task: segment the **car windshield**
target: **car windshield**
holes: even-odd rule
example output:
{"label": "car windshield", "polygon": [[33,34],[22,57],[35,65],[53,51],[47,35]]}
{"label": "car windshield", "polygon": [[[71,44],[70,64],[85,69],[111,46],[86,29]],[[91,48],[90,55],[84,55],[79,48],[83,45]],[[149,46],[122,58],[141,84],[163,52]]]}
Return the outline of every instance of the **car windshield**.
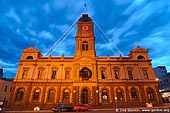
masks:
{"label": "car windshield", "polygon": [[65,104],[60,104],[57,106],[62,107],[67,107],[67,105]]}
{"label": "car windshield", "polygon": [[75,106],[84,106],[84,104],[78,104]]}

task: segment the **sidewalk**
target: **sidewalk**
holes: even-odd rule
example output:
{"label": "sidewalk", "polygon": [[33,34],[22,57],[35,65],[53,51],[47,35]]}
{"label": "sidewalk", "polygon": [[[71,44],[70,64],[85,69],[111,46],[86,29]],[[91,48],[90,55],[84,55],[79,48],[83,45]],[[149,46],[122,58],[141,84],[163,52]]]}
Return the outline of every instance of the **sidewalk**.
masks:
{"label": "sidewalk", "polygon": [[[163,111],[170,112],[170,103],[166,104],[162,106],[150,107],[138,107],[122,108],[95,108],[90,110],[93,111],[109,111],[124,112],[129,112],[129,111],[131,112],[136,111],[134,112],[138,111],[142,112],[140,111],[153,111],[151,112],[158,111]],[[54,113],[49,109],[43,109],[39,111],[35,111],[32,109],[23,109],[19,110],[11,109],[5,109],[4,108],[3,113],[29,113],[27,112],[34,113],[39,112],[50,113]]]}

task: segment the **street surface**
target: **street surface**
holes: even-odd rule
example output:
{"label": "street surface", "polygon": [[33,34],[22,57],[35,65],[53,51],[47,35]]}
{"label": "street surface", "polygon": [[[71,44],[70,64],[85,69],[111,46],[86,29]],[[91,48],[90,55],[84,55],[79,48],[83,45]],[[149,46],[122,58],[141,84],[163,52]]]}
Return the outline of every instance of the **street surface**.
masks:
{"label": "street surface", "polygon": [[[133,108],[122,108],[118,109],[114,110],[116,109],[92,109],[91,111],[85,112],[78,112],[81,113],[170,113],[170,108],[162,108],[164,109],[158,108],[145,109]],[[54,113],[50,110],[39,110],[41,111],[26,110],[27,111],[22,110],[18,111],[16,110],[14,111],[4,111],[1,113]],[[75,112],[60,112],[63,113],[77,113]]]}

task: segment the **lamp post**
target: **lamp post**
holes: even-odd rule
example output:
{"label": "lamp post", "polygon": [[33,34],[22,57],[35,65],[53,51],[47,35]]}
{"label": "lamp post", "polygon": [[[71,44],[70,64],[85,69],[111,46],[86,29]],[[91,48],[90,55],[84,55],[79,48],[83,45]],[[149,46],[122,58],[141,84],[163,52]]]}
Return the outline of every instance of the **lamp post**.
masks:
{"label": "lamp post", "polygon": [[96,96],[95,101],[95,105],[98,105],[99,103],[99,89],[96,89]]}
{"label": "lamp post", "polygon": [[74,88],[73,92],[74,96],[73,94],[74,98],[74,104],[76,104],[76,93],[75,95],[76,91]]}
{"label": "lamp post", "polygon": [[115,106],[116,110],[114,111],[117,111],[117,97],[115,97]]}

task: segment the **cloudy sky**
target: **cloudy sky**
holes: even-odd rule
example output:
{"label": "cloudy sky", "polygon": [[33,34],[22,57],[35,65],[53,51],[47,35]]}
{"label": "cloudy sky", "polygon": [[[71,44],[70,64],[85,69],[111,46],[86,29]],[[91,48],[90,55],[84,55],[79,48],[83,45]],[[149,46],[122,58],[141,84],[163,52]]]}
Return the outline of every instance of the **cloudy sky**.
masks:
{"label": "cloudy sky", "polygon": [[[60,56],[63,52],[65,56],[73,56],[75,47],[75,38],[76,28],[74,25],[72,30],[68,30],[80,16],[84,12],[88,13],[95,23],[94,27],[96,39],[96,47],[97,55],[104,56],[108,54],[114,56],[119,55],[121,51],[124,56],[128,55],[131,49],[133,49],[138,45],[144,48],[149,49],[149,55],[152,60],[153,67],[164,65],[166,66],[168,71],[170,71],[170,4],[170,0],[0,0],[0,66],[3,67],[4,77],[14,77],[17,70],[19,60],[21,56],[21,51],[33,45],[36,49],[40,49],[42,54],[45,55],[58,39],[62,39],[57,42],[56,47],[51,50],[55,50],[51,54],[54,56]],[[87,4],[85,9],[84,4]],[[109,42],[109,38],[110,39],[112,43]],[[63,35],[67,33],[67,36]]]}

